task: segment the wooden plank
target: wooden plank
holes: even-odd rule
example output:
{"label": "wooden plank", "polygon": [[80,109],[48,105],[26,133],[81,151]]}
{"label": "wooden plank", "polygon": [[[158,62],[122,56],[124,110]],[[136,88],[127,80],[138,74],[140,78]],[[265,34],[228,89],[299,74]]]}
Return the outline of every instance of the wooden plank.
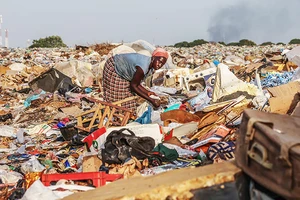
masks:
{"label": "wooden plank", "polygon": [[[107,106],[114,107],[119,110],[125,111],[132,112],[131,110],[117,105],[114,103],[110,103],[106,102],[96,99],[90,97],[86,97],[87,99],[93,102],[99,103],[103,105],[103,106]],[[126,100],[125,98],[124,100]],[[121,101],[123,101],[122,99]]]}
{"label": "wooden plank", "polygon": [[106,118],[110,112],[109,106],[106,106],[103,114],[101,119],[99,123],[99,127],[98,125],[99,128],[104,126],[106,125],[102,123],[104,123],[105,116]]}
{"label": "wooden plank", "polygon": [[117,181],[96,189],[85,192],[75,193],[63,199],[70,200],[77,199],[75,200],[98,199],[144,199],[142,200],[151,199],[191,199],[193,196],[191,190],[208,187],[235,181],[235,176],[242,172],[234,163],[228,162],[222,162],[224,163],[219,163],[196,168],[187,168],[170,171],[153,176],[143,177],[136,177]]}
{"label": "wooden plank", "polygon": [[103,117],[102,113],[102,109],[100,109],[98,113],[98,117],[99,123]]}
{"label": "wooden plank", "polygon": [[124,119],[124,115],[122,114],[116,114],[115,112],[114,116],[122,119],[123,117]]}
{"label": "wooden plank", "polygon": [[89,132],[89,129],[81,126],[75,126],[75,128],[88,132]]}
{"label": "wooden plank", "polygon": [[120,105],[129,101],[131,101],[139,98],[137,97],[139,96],[131,96],[133,97],[129,97],[125,99],[115,102],[111,103],[115,105],[122,106]]}
{"label": "wooden plank", "polygon": [[125,126],[127,123],[129,119],[130,115],[130,113],[128,112],[126,112],[124,118],[122,119],[121,126]]}
{"label": "wooden plank", "polygon": [[84,112],[77,116],[77,117],[81,117],[85,115],[89,114],[96,111],[96,109],[92,109],[88,110]]}
{"label": "wooden plank", "polygon": [[[92,121],[92,118],[84,118],[86,119],[82,120],[82,123],[86,123]],[[81,118],[80,117],[80,119],[81,119]]]}
{"label": "wooden plank", "polygon": [[122,126],[122,124],[118,122],[114,122],[113,125],[113,126],[110,127]]}
{"label": "wooden plank", "polygon": [[246,175],[243,173],[238,173],[235,177],[235,181],[231,182],[227,182],[222,184],[215,185],[210,187],[202,188],[190,191],[195,195],[190,199],[195,200],[201,199],[210,200],[229,200],[227,199],[234,200],[250,200],[250,196],[249,189],[250,178]]}
{"label": "wooden plank", "polygon": [[91,130],[92,126],[93,126],[96,119],[99,111],[100,111],[100,106],[101,108],[100,104],[96,109],[91,121],[88,127],[89,131]]}
{"label": "wooden plank", "polygon": [[78,118],[77,116],[77,126],[82,127],[83,127],[82,119],[80,115]]}
{"label": "wooden plank", "polygon": [[112,109],[108,117],[107,121],[105,125],[105,126],[107,129],[111,121],[116,110],[116,108],[112,108]]}

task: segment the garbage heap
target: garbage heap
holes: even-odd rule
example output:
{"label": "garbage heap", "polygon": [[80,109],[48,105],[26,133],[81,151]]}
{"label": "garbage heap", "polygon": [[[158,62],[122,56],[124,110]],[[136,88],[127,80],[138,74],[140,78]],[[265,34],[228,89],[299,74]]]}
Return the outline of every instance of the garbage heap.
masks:
{"label": "garbage heap", "polygon": [[235,47],[218,44],[207,44],[190,48],[165,47],[171,56],[163,69],[158,70],[142,84],[158,95],[162,103],[160,109],[153,109],[149,103],[138,97],[139,106],[135,112],[123,108],[121,104],[130,99],[109,103],[103,101],[101,80],[103,67],[106,60],[114,54],[131,51],[150,55],[155,48],[145,41],[140,40],[132,43],[120,44],[99,44],[88,47],[84,46],[62,49],[0,49],[0,123],[1,157],[0,174],[2,199],[34,199],[38,194],[49,199],[59,199],[76,192],[91,190],[104,185],[108,182],[139,176],[148,176],[179,168],[196,167],[234,160],[237,139],[241,133],[239,129],[245,108],[270,113],[275,113],[283,115],[299,115],[299,84],[300,72],[298,67],[300,54],[299,47],[278,45],[249,47]]}

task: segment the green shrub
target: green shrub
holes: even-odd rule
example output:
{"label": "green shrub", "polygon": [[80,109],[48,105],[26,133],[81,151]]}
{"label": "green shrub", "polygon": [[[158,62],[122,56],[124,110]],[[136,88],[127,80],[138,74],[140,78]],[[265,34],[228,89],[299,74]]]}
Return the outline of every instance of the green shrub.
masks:
{"label": "green shrub", "polygon": [[62,39],[60,38],[62,37],[56,36],[50,36],[45,38],[41,38],[38,40],[33,40],[33,44],[28,48],[54,48],[67,47],[67,45],[63,43]]}
{"label": "green shrub", "polygon": [[291,44],[300,44],[300,39],[296,38],[294,39],[293,39],[288,43]]}
{"label": "green shrub", "polygon": [[239,46],[256,46],[256,43],[250,40],[246,39],[243,39],[239,41]]}
{"label": "green shrub", "polygon": [[259,45],[261,46],[274,45],[274,43],[273,43],[269,41],[270,42],[265,42]]}

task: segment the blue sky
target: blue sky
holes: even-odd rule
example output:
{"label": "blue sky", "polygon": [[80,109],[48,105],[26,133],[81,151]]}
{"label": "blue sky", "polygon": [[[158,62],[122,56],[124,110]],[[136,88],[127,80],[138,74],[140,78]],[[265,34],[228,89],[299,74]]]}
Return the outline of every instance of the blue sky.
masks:
{"label": "blue sky", "polygon": [[258,43],[268,41],[281,42],[287,42],[291,39],[296,37],[300,38],[300,28],[299,24],[300,14],[298,10],[300,6],[300,0],[265,0],[261,1],[257,0],[248,1],[242,0],[212,0],[208,1],[200,0],[154,0],[150,1],[136,0],[89,0],[85,1],[73,0],[53,0],[49,1],[33,0],[20,1],[12,0],[0,0],[0,14],[3,18],[2,31],[4,37],[4,29],[9,29],[9,41],[10,47],[25,47],[28,39],[32,40],[54,35],[59,35],[67,45],[72,46],[76,44],[87,45],[109,41],[114,42],[129,42],[140,39],[145,40],[153,44],[168,45],[183,41],[192,41],[196,39],[235,41],[245,38],[251,39]]}

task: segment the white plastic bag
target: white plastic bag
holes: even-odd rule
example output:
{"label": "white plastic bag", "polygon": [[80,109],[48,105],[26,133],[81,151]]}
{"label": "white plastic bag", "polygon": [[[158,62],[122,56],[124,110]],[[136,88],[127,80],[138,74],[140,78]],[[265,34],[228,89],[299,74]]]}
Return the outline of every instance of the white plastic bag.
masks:
{"label": "white plastic bag", "polygon": [[54,192],[50,189],[49,189],[43,185],[43,184],[40,180],[36,180],[28,189],[25,193],[21,200],[42,200],[40,199],[51,200],[49,199],[54,200],[59,199],[61,198],[54,194]]}
{"label": "white plastic bag", "polygon": [[40,162],[35,158],[37,157],[32,156],[29,161],[25,162],[26,163],[21,164],[21,171],[25,174],[33,172],[42,172],[45,168],[44,166],[40,164]]}

